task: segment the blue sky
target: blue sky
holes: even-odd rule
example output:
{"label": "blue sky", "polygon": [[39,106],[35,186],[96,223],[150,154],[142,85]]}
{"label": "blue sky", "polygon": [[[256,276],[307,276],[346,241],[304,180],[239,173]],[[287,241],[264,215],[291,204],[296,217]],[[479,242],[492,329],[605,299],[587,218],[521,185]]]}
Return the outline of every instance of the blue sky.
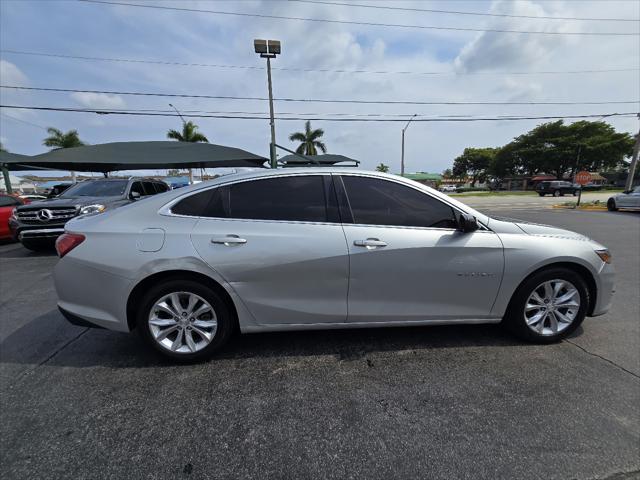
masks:
{"label": "blue sky", "polygon": [[[407,71],[444,71],[458,74],[446,76],[297,72],[273,70],[275,97],[394,100],[533,101],[637,100],[640,96],[640,72],[560,75],[509,75],[502,72],[621,68],[638,67],[640,44],[637,37],[587,37],[527,35],[426,30],[264,19],[63,1],[0,0],[0,48],[5,49],[82,56],[126,58],[214,64],[263,66],[252,47],[253,38],[277,38],[283,42],[283,53],[273,64],[278,67]],[[62,88],[250,96],[266,96],[265,70],[233,69],[86,61],[2,53],[0,79],[2,84]],[[469,16],[386,10],[279,1],[163,1],[148,4],[226,11],[368,22],[551,31],[635,31],[633,22],[588,22]],[[0,140],[12,153],[41,154],[45,126],[79,130],[82,139],[90,143],[135,140],[163,140],[167,130],[181,126],[178,118],[107,116],[81,113],[39,112],[0,108]],[[406,159],[408,171],[442,172],[466,146],[499,146],[536,125],[537,121],[470,123],[413,123],[407,132]],[[0,89],[1,104],[101,108],[168,109],[169,101],[182,110],[269,112],[266,101],[249,101],[150,98],[110,95],[27,92]],[[437,106],[276,103],[276,112],[319,113],[369,113],[441,115],[526,115],[587,114],[640,110],[640,105],[562,106]],[[382,5],[527,15],[639,18],[640,2],[522,1],[377,2]],[[364,168],[374,168],[380,161],[399,171],[401,123],[342,123],[315,121],[312,126],[324,128],[328,150],[362,160]],[[264,120],[195,119],[211,142],[236,146],[268,157],[269,125]],[[277,142],[288,146],[287,134],[302,129],[303,121],[277,121]],[[639,128],[637,119],[611,119],[616,129],[633,132]]]}

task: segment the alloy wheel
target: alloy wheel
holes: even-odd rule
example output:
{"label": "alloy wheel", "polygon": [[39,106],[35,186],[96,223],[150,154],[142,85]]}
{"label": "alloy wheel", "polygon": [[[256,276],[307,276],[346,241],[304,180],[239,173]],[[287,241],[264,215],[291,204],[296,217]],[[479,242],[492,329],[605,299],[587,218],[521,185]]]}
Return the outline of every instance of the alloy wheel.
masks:
{"label": "alloy wheel", "polygon": [[153,339],[164,348],[173,352],[189,354],[199,351],[209,345],[216,335],[218,323],[215,311],[208,301],[193,293],[181,291],[173,292],[163,296],[155,302],[149,312],[148,323]]}
{"label": "alloy wheel", "polygon": [[555,335],[563,331],[573,323],[577,316],[580,309],[580,295],[576,287],[568,281],[560,279],[555,279],[544,282],[534,289],[528,298],[524,310],[524,318],[527,325],[531,330],[540,335],[547,336]]}

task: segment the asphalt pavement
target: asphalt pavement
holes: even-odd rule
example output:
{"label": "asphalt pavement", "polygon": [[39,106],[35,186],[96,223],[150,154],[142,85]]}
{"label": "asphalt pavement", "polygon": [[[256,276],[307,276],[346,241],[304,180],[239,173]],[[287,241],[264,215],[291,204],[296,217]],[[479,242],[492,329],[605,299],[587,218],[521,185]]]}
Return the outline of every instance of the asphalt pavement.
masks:
{"label": "asphalt pavement", "polygon": [[546,346],[523,344],[495,326],[467,326],[257,334],[236,337],[218,357],[197,365],[173,365],[145,347],[136,336],[68,325],[56,310],[51,274],[55,256],[31,254],[18,245],[0,245],[0,463],[2,479],[45,478],[106,478],[167,479],[306,478],[631,479],[640,476],[640,214],[539,209],[509,211],[499,207],[499,214],[580,231],[611,248],[618,273],[617,291],[610,314],[588,319],[568,341]]}

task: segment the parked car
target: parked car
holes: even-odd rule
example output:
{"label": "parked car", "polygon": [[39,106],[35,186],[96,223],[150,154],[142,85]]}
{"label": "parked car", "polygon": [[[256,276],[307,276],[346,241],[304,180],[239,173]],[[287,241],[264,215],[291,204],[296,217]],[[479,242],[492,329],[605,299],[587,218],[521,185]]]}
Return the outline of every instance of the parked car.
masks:
{"label": "parked car", "polygon": [[0,240],[4,240],[11,239],[13,236],[9,227],[9,219],[17,206],[28,203],[28,201],[16,196],[8,194],[0,194]]}
{"label": "parked car", "polygon": [[536,186],[536,190],[538,194],[542,197],[549,194],[555,197],[563,196],[566,194],[570,194],[576,196],[580,189],[579,185],[564,181],[542,181]]}
{"label": "parked car", "polygon": [[609,211],[616,211],[620,208],[640,209],[640,186],[635,186],[632,190],[628,190],[613,196],[608,199],[607,203],[607,207]]}
{"label": "parked car", "polygon": [[441,185],[439,190],[444,193],[454,193],[458,190],[457,189],[455,185]]}
{"label": "parked car", "polygon": [[61,311],[71,323],[120,331],[138,330],[144,339],[160,352],[181,361],[204,358],[221,347],[235,329],[245,332],[452,324],[502,323],[526,340],[543,343],[561,340],[575,330],[585,317],[601,315],[610,308],[614,274],[607,248],[577,233],[546,226],[489,218],[448,196],[413,181],[388,174],[341,168],[301,168],[297,169],[253,171],[221,177],[101,214],[71,220],[56,245],[60,259],[53,272]]}
{"label": "parked car", "polygon": [[169,187],[163,182],[152,179],[139,178],[129,179],[102,179],[88,180],[78,183],[67,189],[55,198],[33,202],[29,205],[18,207],[8,223],[12,233],[26,248],[33,250],[39,250],[52,247],[57,237],[63,233],[65,223],[76,216],[99,213],[119,207],[141,198],[168,191]]}

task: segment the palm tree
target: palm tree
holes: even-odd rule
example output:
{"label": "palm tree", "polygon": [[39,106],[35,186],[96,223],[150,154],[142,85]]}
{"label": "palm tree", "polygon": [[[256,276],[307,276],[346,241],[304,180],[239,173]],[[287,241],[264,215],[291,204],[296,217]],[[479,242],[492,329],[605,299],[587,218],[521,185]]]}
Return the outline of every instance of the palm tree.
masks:
{"label": "palm tree", "polygon": [[167,138],[174,139],[181,142],[192,142],[194,143],[199,142],[208,143],[206,136],[198,132],[197,133],[198,126],[189,120],[188,122],[183,122],[182,132],[177,131],[172,129],[167,132]]}
{"label": "palm tree", "polygon": [[56,128],[50,127],[46,129],[50,137],[45,138],[43,142],[44,145],[53,149],[68,148],[76,147],[85,145],[85,143],[81,141],[77,130],[71,130],[65,133]]}
{"label": "palm tree", "polygon": [[[65,133],[56,128],[50,127],[47,130],[49,136],[43,140],[43,144],[48,147],[52,147],[52,150],[77,147],[85,145],[85,143],[81,141],[77,130],[71,130]],[[75,171],[71,171],[72,180],[75,184],[76,178]]]}
{"label": "palm tree", "polygon": [[386,173],[389,171],[389,166],[384,164],[385,163],[381,163],[376,167],[376,171]]}
{"label": "palm tree", "polygon": [[328,152],[324,143],[318,140],[324,135],[323,129],[318,129],[312,130],[311,128],[310,121],[306,121],[305,126],[305,132],[297,132],[293,133],[289,136],[289,140],[293,142],[297,141],[302,143],[295,150],[297,154],[313,155],[317,155],[317,149],[320,149],[324,153]]}

